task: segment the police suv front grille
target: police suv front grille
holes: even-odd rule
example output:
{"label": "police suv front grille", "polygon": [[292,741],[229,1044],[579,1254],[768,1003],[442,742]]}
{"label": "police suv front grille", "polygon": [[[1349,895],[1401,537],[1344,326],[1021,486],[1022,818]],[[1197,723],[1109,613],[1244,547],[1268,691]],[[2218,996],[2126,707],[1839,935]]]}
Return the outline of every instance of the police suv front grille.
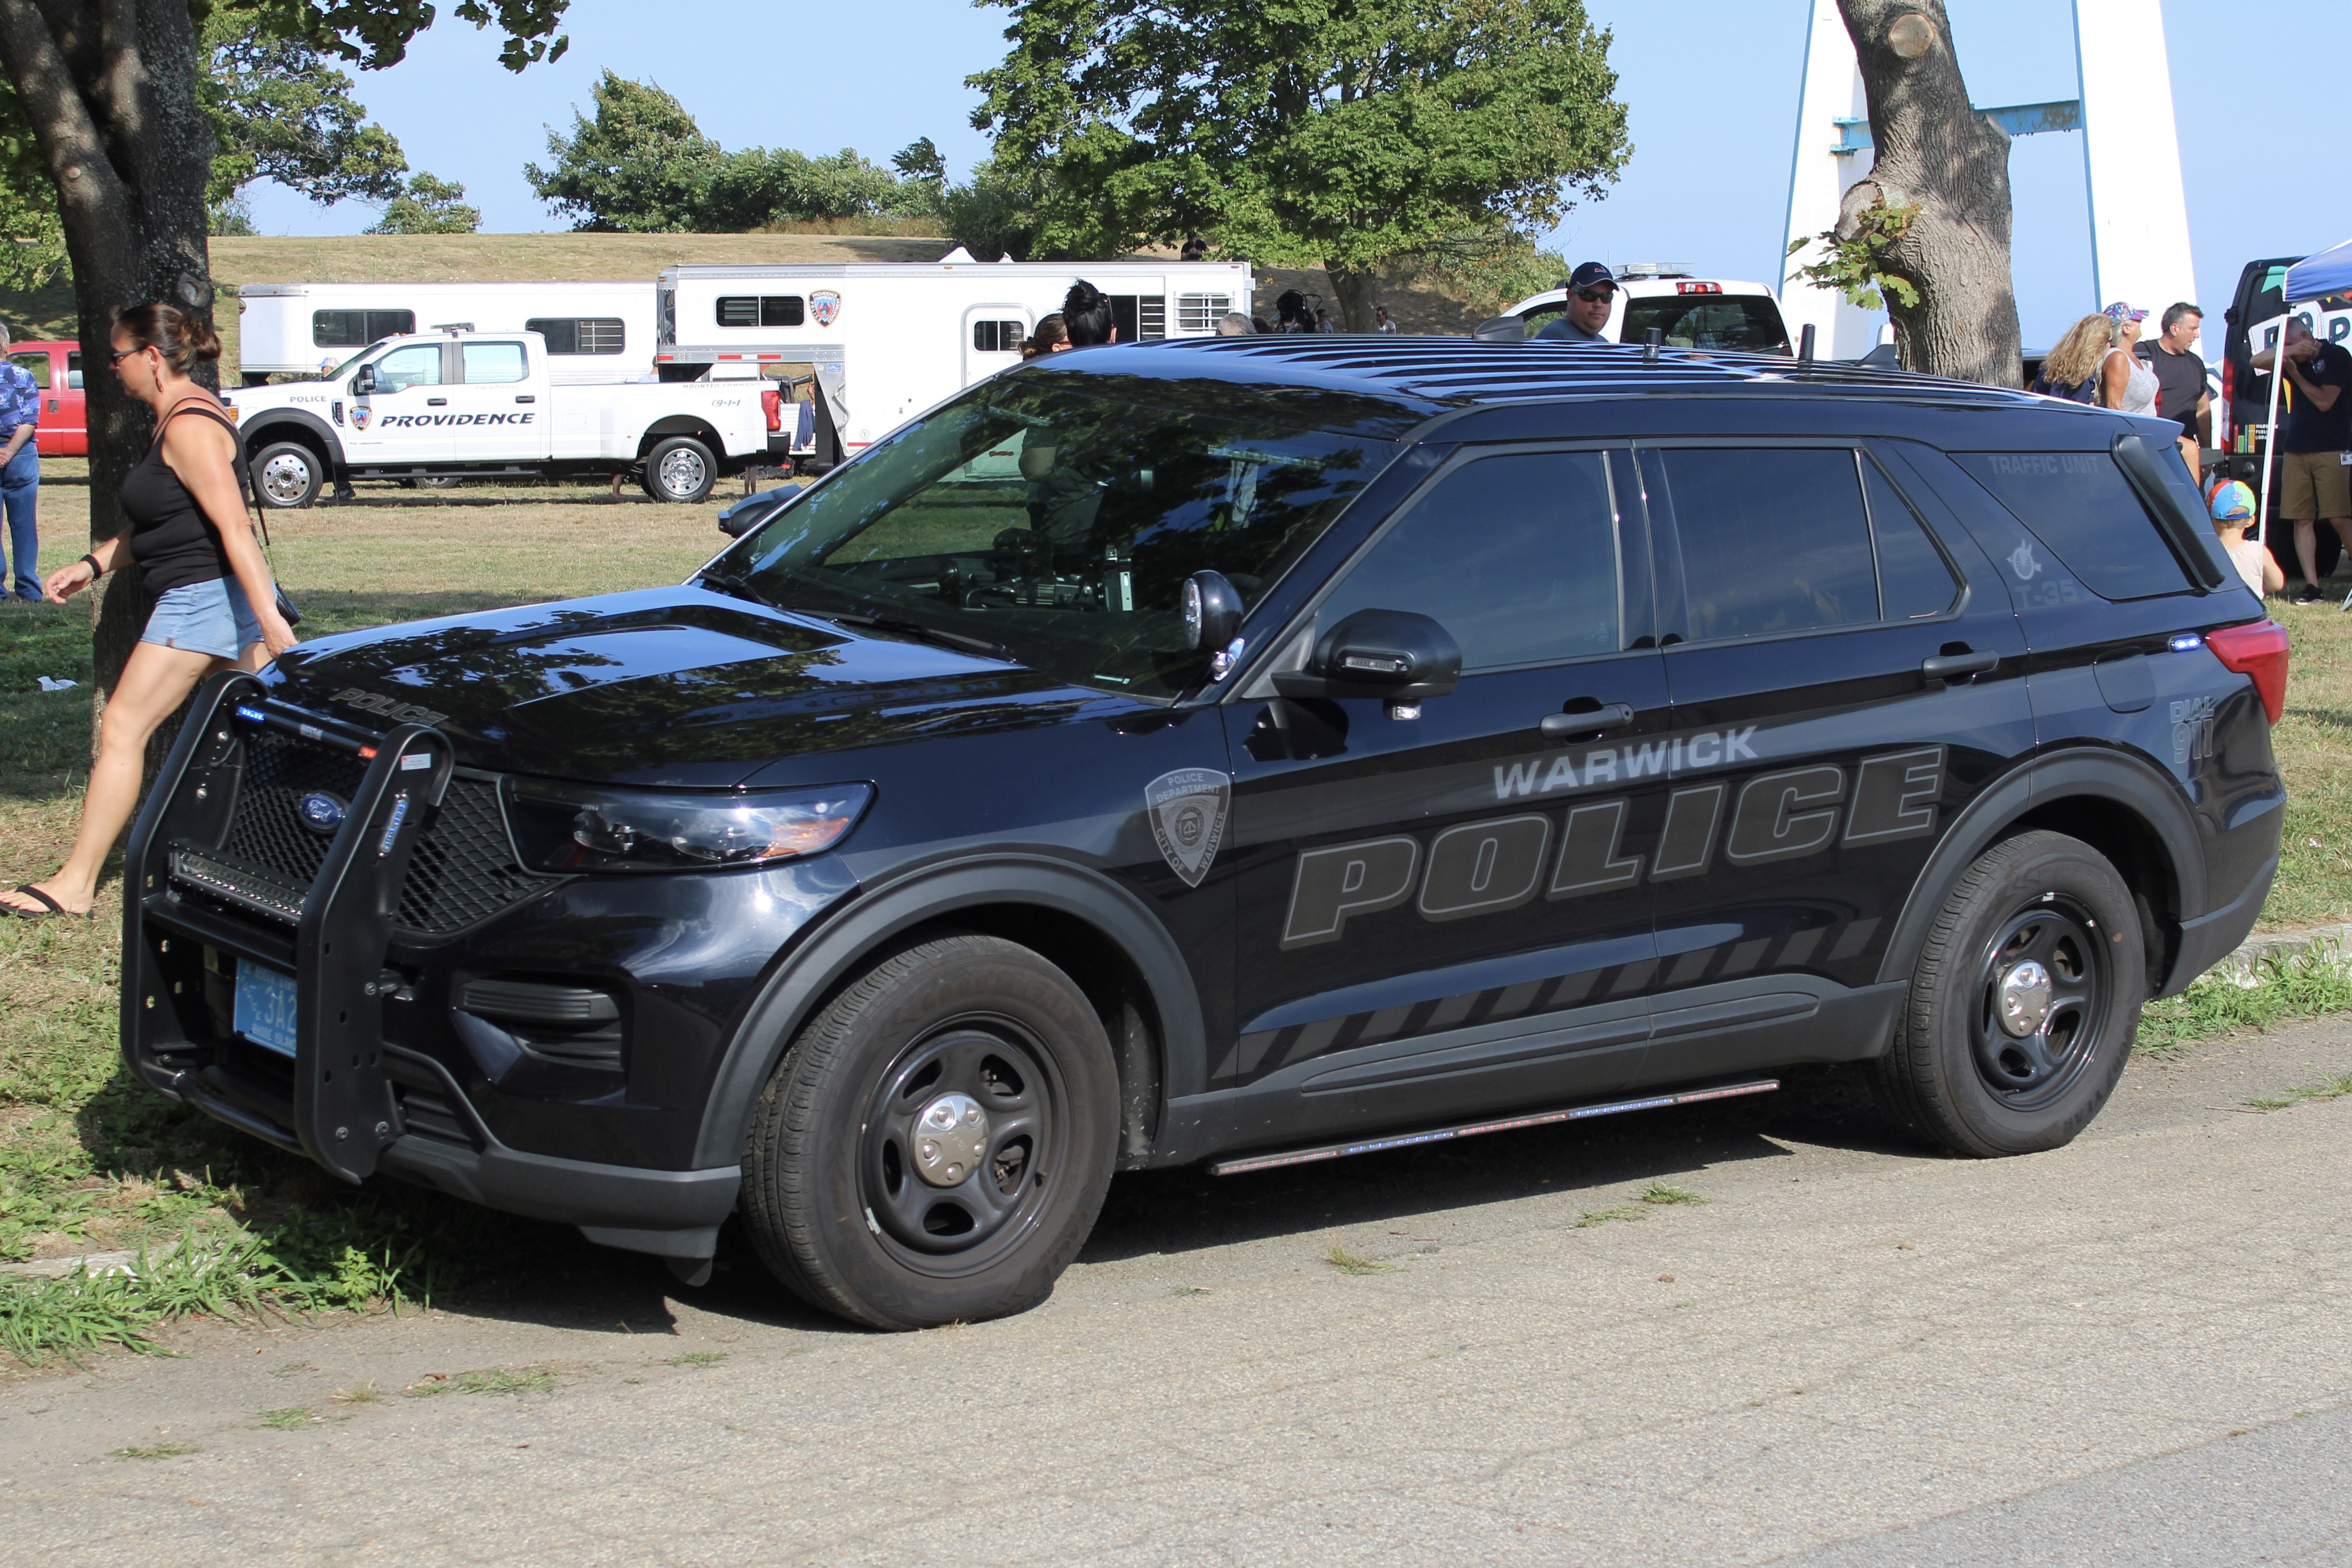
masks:
{"label": "police suv front grille", "polygon": [[[289,925],[298,923],[305,897],[322,866],[333,837],[305,826],[298,807],[304,795],[321,792],[348,806],[363,777],[368,763],[354,754],[268,729],[247,731],[244,778],[229,827],[218,846],[184,842],[173,845],[170,875],[183,892]],[[404,934],[432,938],[454,934],[530,896],[552,880],[522,869],[511,851],[495,780],[455,776],[411,858],[394,922]]]}
{"label": "police suv front grille", "polygon": [[332,837],[303,826],[298,804],[308,793],[325,793],[348,805],[368,765],[354,754],[294,739],[274,730],[261,730],[247,735],[244,781],[229,831],[218,848],[226,860],[270,874],[273,879],[306,891],[316,878]]}
{"label": "police suv front grille", "polygon": [[412,856],[395,921],[401,929],[426,935],[445,935],[464,929],[537,893],[551,880],[526,871],[516,861],[509,839],[495,781],[456,776],[449,783],[437,816]]}

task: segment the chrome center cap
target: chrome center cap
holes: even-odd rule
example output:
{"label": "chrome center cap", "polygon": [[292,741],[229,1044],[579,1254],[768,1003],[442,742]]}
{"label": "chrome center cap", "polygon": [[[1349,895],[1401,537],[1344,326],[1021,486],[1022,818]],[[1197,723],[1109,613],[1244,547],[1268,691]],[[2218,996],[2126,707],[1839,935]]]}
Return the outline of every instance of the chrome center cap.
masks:
{"label": "chrome center cap", "polygon": [[2042,1028],[2051,1012],[2053,986],[2050,973],[2040,963],[2029,960],[2014,965],[2000,981],[1999,999],[2000,1018],[2002,1027],[2013,1037],[2025,1037]]}
{"label": "chrome center cap", "polygon": [[976,1100],[963,1093],[948,1093],[937,1097],[918,1114],[912,1134],[915,1168],[921,1179],[934,1187],[950,1187],[961,1183],[984,1161],[991,1131],[986,1114]]}

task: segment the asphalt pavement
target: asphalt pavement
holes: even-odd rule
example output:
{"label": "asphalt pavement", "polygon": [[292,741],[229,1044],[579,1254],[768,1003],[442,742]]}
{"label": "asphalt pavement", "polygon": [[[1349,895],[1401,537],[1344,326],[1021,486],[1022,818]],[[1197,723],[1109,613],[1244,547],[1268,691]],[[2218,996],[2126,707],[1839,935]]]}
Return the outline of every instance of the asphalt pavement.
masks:
{"label": "asphalt pavement", "polygon": [[[437,1310],[307,1326],[199,1326],[174,1335],[177,1359],[123,1357],[0,1383],[0,1556],[114,1563],[1428,1563],[1927,1565],[2352,1562],[2352,1218],[2345,1161],[2352,1100],[2258,1113],[2244,1101],[2352,1068],[2352,1024],[2331,1020],[2133,1065],[2113,1106],[2068,1150],[1999,1163],[1947,1159],[1896,1139],[1840,1072],[1799,1072],[1778,1096],[1222,1180],[1187,1172],[1120,1178],[1096,1238],[1048,1304],[1016,1320],[893,1337],[855,1331],[790,1305],[740,1253],[703,1289],[620,1254],[563,1281]],[[1382,1267],[1348,1275],[1327,1261],[1335,1246]],[[1642,1203],[1654,1184],[1705,1201]]]}

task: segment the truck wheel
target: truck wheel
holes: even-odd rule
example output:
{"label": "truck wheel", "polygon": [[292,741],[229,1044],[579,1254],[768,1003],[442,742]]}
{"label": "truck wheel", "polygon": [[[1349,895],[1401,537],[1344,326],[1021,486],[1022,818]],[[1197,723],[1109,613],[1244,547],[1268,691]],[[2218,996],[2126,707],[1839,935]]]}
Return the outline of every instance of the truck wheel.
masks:
{"label": "truck wheel", "polygon": [[2147,991],[2142,930],[2131,892],[2110,863],[2086,844],[2053,832],[2034,830],[2006,840],[1985,853],[1963,874],[1927,937],[1891,1050],[1867,1066],[1882,1108],[1908,1129],[1960,1153],[1987,1158],[2053,1149],[2069,1142],[2101,1110],[2119,1079]]}
{"label": "truck wheel", "polygon": [[1118,1123],[1116,1075],[1105,1030],[1087,999],[1064,973],[1033,951],[994,937],[966,935],[930,941],[886,960],[849,986],[801,1031],[763,1090],[747,1142],[741,1204],[747,1229],[767,1268],[812,1305],[878,1329],[907,1330],[1004,1316],[1043,1301],[1089,1232],[1108,1187]]}
{"label": "truck wheel", "polygon": [[679,503],[696,503],[709,496],[717,478],[717,465],[709,447],[693,437],[675,437],[661,439],[646,454],[643,488],[655,500]]}
{"label": "truck wheel", "polygon": [[326,477],[325,465],[316,453],[299,443],[286,441],[267,446],[250,460],[250,469],[254,491],[260,505],[275,509],[290,509],[309,506],[318,495]]}

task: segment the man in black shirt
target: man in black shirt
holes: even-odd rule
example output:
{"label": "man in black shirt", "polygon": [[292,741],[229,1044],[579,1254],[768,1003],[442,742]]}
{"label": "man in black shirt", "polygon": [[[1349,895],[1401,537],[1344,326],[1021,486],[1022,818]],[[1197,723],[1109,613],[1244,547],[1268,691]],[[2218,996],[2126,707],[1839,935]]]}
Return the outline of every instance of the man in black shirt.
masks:
{"label": "man in black shirt", "polygon": [[[2178,302],[2166,309],[2161,317],[2161,335],[2152,342],[2143,342],[2138,350],[2158,377],[2158,414],[2180,425],[2183,440],[2203,447],[2211,446],[2210,404],[2205,363],[2196,352],[2201,328],[2201,310],[2192,303]],[[2194,453],[2186,453],[2192,473],[2197,468]]]}
{"label": "man in black shirt", "polygon": [[[2352,552],[2352,354],[2337,344],[2319,342],[2301,319],[2290,319],[2285,327],[2284,354],[2289,415],[2278,438],[2281,491],[2279,515],[2294,522],[2296,551],[2306,585],[2293,602],[2299,605],[2318,603],[2325,595],[2317,585],[2315,549],[2316,520],[2327,518]],[[2250,361],[2254,371],[2269,371],[2281,353],[2278,349],[2264,349]]]}

